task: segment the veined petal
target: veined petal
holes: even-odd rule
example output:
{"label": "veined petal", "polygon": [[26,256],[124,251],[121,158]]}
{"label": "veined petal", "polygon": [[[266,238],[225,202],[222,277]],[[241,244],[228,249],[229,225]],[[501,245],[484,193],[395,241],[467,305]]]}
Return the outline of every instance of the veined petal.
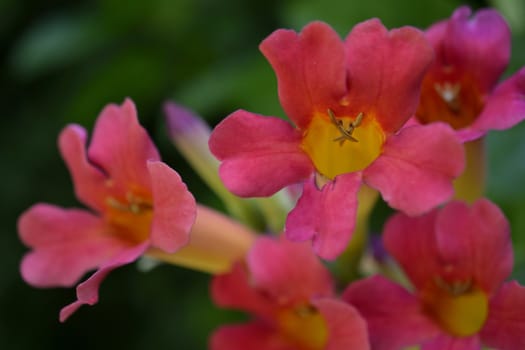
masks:
{"label": "veined petal", "polygon": [[525,66],[519,70],[519,71],[499,85],[487,100],[486,104],[480,116],[473,125],[473,128],[477,128],[486,131],[492,129],[503,130],[513,126],[525,119]]}
{"label": "veined petal", "polygon": [[213,333],[210,342],[210,350],[244,350],[248,349],[253,350],[299,350],[296,345],[287,341],[273,328],[262,322],[255,321],[247,324],[222,326]]}
{"label": "veined petal", "polygon": [[513,254],[510,236],[510,227],[503,213],[496,205],[485,199],[480,199],[469,208],[465,203],[455,201],[449,203],[439,212],[436,223],[436,240],[440,258],[444,265],[449,264],[455,269],[449,272],[461,278],[470,278],[489,295],[495,292],[501,284],[511,273],[513,264]]}
{"label": "veined petal", "polygon": [[278,30],[273,33],[261,43],[260,49],[272,66],[277,76],[280,101],[287,115],[299,128],[304,129],[309,123],[315,109],[325,112],[329,105],[338,105],[340,99],[346,94],[346,74],[344,46],[338,34],[327,24],[320,22],[313,22],[305,27],[299,34],[291,30]]}
{"label": "veined petal", "polygon": [[111,235],[111,229],[98,217],[85,210],[75,209],[65,209],[47,204],[36,204],[21,215],[18,224],[18,229],[21,240],[34,250],[24,257],[21,266],[21,274],[26,282],[36,287],[72,286],[88,271],[100,265],[117,252],[129,246],[128,242],[118,239],[115,235]]}
{"label": "veined petal", "polygon": [[525,288],[514,281],[503,285],[490,301],[490,306],[489,317],[484,327],[481,332],[481,338],[484,344],[488,346],[503,350],[525,349],[525,313],[522,311],[525,310]]}
{"label": "veined petal", "polygon": [[152,245],[170,253],[174,252],[188,242],[191,228],[195,220],[196,214],[196,203],[194,198],[182,181],[178,173],[162,162],[158,161],[148,161],[147,166],[151,176],[154,209],[150,240]]}
{"label": "veined petal", "polygon": [[460,70],[470,72],[480,85],[481,91],[489,92],[496,83],[507,66],[510,56],[511,36],[510,29],[504,19],[495,9],[480,9],[470,19],[471,11],[466,5],[457,9],[449,20],[446,33],[446,40],[442,41],[441,58],[444,63],[458,66]]}
{"label": "veined petal", "polygon": [[247,256],[247,262],[253,285],[263,290],[275,299],[280,301],[284,304],[308,300],[313,297],[328,296],[333,295],[333,282],[330,274],[311,249],[310,245],[290,242],[283,239],[279,241],[268,238],[259,238]]}
{"label": "veined petal", "polygon": [[478,336],[476,335],[468,337],[461,338],[449,336],[449,335],[444,334],[423,344],[421,350],[481,350],[481,344]]}
{"label": "veined petal", "polygon": [[161,160],[158,151],[145,130],[138,122],[136,109],[131,99],[126,99],[121,106],[111,104],[105,107],[99,116],[94,127],[93,136],[88,151],[88,159],[101,168],[111,180],[111,190],[119,192],[123,198],[130,189],[135,189],[139,192],[148,191],[151,187],[150,176],[145,163],[149,160]]}
{"label": "veined petal", "polygon": [[136,260],[139,256],[143,254],[147,248],[148,244],[147,242],[136,246],[129,247],[121,251],[103,264],[100,267],[89,279],[77,286],[77,301],[74,302],[64,307],[60,312],[60,321],[65,322],[81,305],[93,305],[97,303],[99,297],[98,292],[100,285],[107,275],[114,269],[132,262]]}
{"label": "veined petal", "polygon": [[377,350],[385,350],[400,349],[412,345],[420,344],[426,340],[434,338],[442,331],[423,313],[418,299],[401,287],[381,276],[375,276],[349,284],[343,295],[343,299],[355,307],[367,322],[369,335],[372,349]]}
{"label": "veined petal", "polygon": [[326,322],[328,330],[328,342],[325,348],[327,350],[345,350],[352,349],[367,350],[371,348],[368,339],[367,324],[355,308],[339,300],[328,298],[322,298],[313,301],[313,305],[318,309],[323,318]]}
{"label": "veined petal", "polygon": [[433,57],[433,51],[422,32],[412,27],[404,27],[388,31],[378,19],[371,19],[355,26],[346,39],[347,61],[349,72],[350,90],[348,98],[348,105],[365,114],[372,109],[384,131],[388,133],[394,133],[410,118],[415,111],[419,100],[419,92],[424,74],[430,64]]}
{"label": "veined petal", "polygon": [[333,180],[324,185],[322,189],[317,188],[314,179],[304,182],[303,192],[295,207],[288,215],[285,227],[286,236],[293,241],[299,241],[312,240],[314,251],[321,257],[327,259],[335,259],[346,247],[352,235],[355,225],[358,202],[357,193],[361,185],[361,173],[355,172],[338,176]]}
{"label": "veined petal", "polygon": [[268,196],[287,186],[301,181],[309,176],[313,170],[313,166],[310,160],[300,147],[301,136],[299,132],[286,122],[277,118],[265,117],[240,110],[232,114],[215,127],[210,138],[209,145],[212,152],[222,163],[220,167],[220,175],[227,188],[237,195],[245,197],[256,196]]}
{"label": "veined petal", "polygon": [[390,136],[385,143],[382,155],[375,160],[363,173],[364,182],[380,191],[384,200],[392,207],[403,211],[409,215],[419,215],[442,203],[451,197],[453,193],[452,180],[462,172],[464,167],[464,148],[456,138],[453,130],[445,124],[439,123],[433,123],[428,125],[403,128],[399,134]]}

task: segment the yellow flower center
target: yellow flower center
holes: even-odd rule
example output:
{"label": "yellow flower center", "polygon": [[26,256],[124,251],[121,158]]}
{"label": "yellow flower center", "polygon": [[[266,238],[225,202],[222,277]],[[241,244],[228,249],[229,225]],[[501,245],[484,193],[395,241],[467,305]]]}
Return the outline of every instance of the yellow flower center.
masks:
{"label": "yellow flower center", "polygon": [[360,113],[353,117],[346,116],[340,117],[335,116],[329,109],[326,114],[322,113],[316,113],[304,133],[301,146],[311,159],[318,173],[319,173],[331,180],[341,174],[359,171],[365,168],[380,155],[385,138],[384,132],[373,116]]}
{"label": "yellow flower center", "polygon": [[464,282],[460,282],[448,283],[439,278],[437,278],[433,287],[423,293],[422,298],[424,304],[427,311],[440,325],[445,330],[449,333],[455,336],[462,337],[470,336],[479,332],[483,326],[488,316],[488,297],[483,291],[472,285],[470,281]]}
{"label": "yellow flower center", "polygon": [[318,311],[312,306],[307,304],[292,308],[287,308],[281,311],[278,315],[278,324],[282,333],[286,338],[295,343],[302,349],[313,350],[325,349],[328,338],[328,331],[326,321]]}
{"label": "yellow flower center", "polygon": [[133,243],[137,243],[145,241],[149,236],[153,213],[151,200],[141,197],[129,192],[125,198],[120,198],[108,197],[106,200],[107,206],[106,219],[115,229],[114,234]]}

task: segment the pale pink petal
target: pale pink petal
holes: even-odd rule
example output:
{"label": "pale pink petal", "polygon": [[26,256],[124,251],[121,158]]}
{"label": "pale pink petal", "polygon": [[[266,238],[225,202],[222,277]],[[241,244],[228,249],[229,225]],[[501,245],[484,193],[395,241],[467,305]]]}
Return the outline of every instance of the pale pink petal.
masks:
{"label": "pale pink petal", "polygon": [[375,276],[352,283],[348,286],[343,295],[343,299],[355,307],[367,322],[371,348],[375,350],[387,350],[400,349],[412,345],[420,344],[426,340],[436,337],[441,331],[422,311],[419,300],[401,287],[381,276]]}
{"label": "pale pink petal", "polygon": [[513,263],[513,254],[509,223],[502,212],[496,205],[485,199],[480,199],[469,208],[466,204],[456,201],[448,203],[438,214],[435,229],[435,233],[438,246],[439,256],[444,265],[454,266],[454,270],[448,269],[448,273],[459,278],[473,278],[476,284],[490,295],[495,292],[512,271]]}
{"label": "pale pink petal", "polygon": [[401,266],[403,270],[417,290],[424,288],[433,277],[440,272],[441,267],[437,250],[437,244],[434,231],[438,213],[439,211],[435,210],[417,217],[409,217],[402,213],[398,213],[387,220],[383,232],[383,240],[385,248],[395,259]]}
{"label": "pale pink petal", "polygon": [[468,7],[464,6],[457,9],[449,20],[445,39],[442,43],[441,59],[445,65],[454,65],[461,71],[466,71],[473,75],[483,93],[489,92],[497,82],[507,66],[510,57],[511,35],[509,27],[502,16],[494,9],[480,9],[470,19],[471,11]]}
{"label": "pale pink petal", "polygon": [[211,296],[214,303],[221,307],[227,307],[250,312],[266,319],[272,319],[277,306],[274,301],[264,295],[251,284],[251,277],[243,264],[237,263],[229,273],[218,275],[213,278],[211,284]]}
{"label": "pale pink petal", "polygon": [[355,308],[339,300],[327,298],[322,298],[313,301],[313,305],[317,308],[327,324],[328,332],[328,343],[324,349],[329,350],[346,350],[350,349],[369,350],[370,346],[368,338],[367,325],[365,321]]}
{"label": "pale pink petal", "polygon": [[87,134],[85,129],[77,125],[68,125],[61,133],[59,137],[59,148],[62,156],[70,172],[75,190],[76,197],[86,205],[100,212],[105,211],[107,192],[106,185],[107,177],[102,170],[88,160],[86,152],[86,148]]}
{"label": "pale pink petal", "polygon": [[380,191],[384,200],[392,207],[403,211],[409,215],[419,215],[444,202],[452,196],[453,192],[452,180],[464,170],[464,150],[462,145],[456,138],[453,130],[447,125],[440,123],[433,123],[428,125],[403,128],[399,134],[393,135],[386,140],[382,153],[363,173],[364,182]]}
{"label": "pale pink petal", "polygon": [[478,336],[476,335],[470,337],[458,338],[446,335],[442,335],[438,337],[429,341],[422,346],[421,350],[481,350],[481,344]]}
{"label": "pale pink petal", "polygon": [[309,176],[313,170],[313,166],[309,158],[300,148],[301,134],[288,123],[277,118],[265,117],[240,110],[233,113],[216,126],[210,138],[209,144],[211,152],[222,162],[220,169],[220,175],[227,188],[237,195],[245,197],[256,196],[268,196],[287,186],[301,181]]}
{"label": "pale pink petal", "polygon": [[299,350],[296,345],[284,340],[275,329],[261,322],[251,322],[251,323],[240,325],[231,325],[223,326],[216,330],[211,337],[210,342],[210,350]]}
{"label": "pale pink petal", "polygon": [[327,259],[334,259],[343,252],[349,242],[354,230],[357,210],[357,193],[361,185],[361,174],[356,172],[341,175],[324,185],[320,191],[316,186],[313,179],[305,182],[302,195],[299,199],[295,207],[288,215],[285,226],[286,236],[293,241],[299,241],[312,240],[314,251],[321,257]]}
{"label": "pale pink petal", "polygon": [[422,79],[433,57],[433,52],[423,33],[415,28],[405,27],[388,31],[378,19],[371,19],[355,26],[346,39],[347,57],[347,63],[350,74],[349,82],[350,86],[348,101],[349,106],[354,106],[357,112],[372,113],[387,133],[392,133],[396,131],[410,118],[417,108]]}
{"label": "pale pink petal", "polygon": [[496,129],[501,130],[509,128],[515,125],[525,119],[525,66],[516,73],[498,86],[488,99],[482,113],[474,123],[472,127],[484,130]]}
{"label": "pale pink petal", "polygon": [[88,159],[101,168],[108,176],[112,180],[111,185],[115,186],[114,190],[121,193],[125,197],[130,188],[139,190],[149,190],[151,186],[149,173],[146,164],[147,160],[159,160],[160,157],[156,148],[146,131],[138,122],[136,109],[131,99],[126,99],[121,106],[113,104],[106,106],[100,114],[95,125],[92,139],[88,151]]}
{"label": "pale pink petal", "polygon": [[310,245],[290,242],[284,239],[276,240],[269,238],[259,238],[248,254],[247,259],[248,268],[251,274],[253,286],[262,290],[268,295],[285,305],[308,301],[311,297],[329,296],[333,295],[333,282],[329,272],[313,252]]}
{"label": "pale pink petal", "polygon": [[100,218],[85,210],[75,209],[65,209],[46,204],[36,204],[21,215],[18,222],[18,228],[20,239],[33,250],[24,257],[21,264],[21,274],[26,282],[36,287],[72,286],[88,271],[96,267],[118,251],[128,246],[126,241],[120,240],[111,234],[111,227],[107,226]]}
{"label": "pale pink petal", "polygon": [[482,331],[480,336],[484,344],[490,347],[505,350],[525,349],[525,287],[519,285],[516,281],[512,281],[503,285],[490,301],[490,306],[488,319]]}
{"label": "pale pink petal", "polygon": [[194,198],[182,181],[178,173],[162,162],[158,161],[148,161],[147,165],[151,178],[153,198],[153,217],[150,240],[152,245],[161,249],[167,252],[172,253],[187,243],[189,239],[189,234],[196,217],[196,203]]}
{"label": "pale pink petal", "polygon": [[280,101],[288,117],[301,129],[305,129],[308,125],[315,110],[325,113],[328,107],[334,107],[339,105],[339,101],[346,93],[346,74],[344,46],[338,34],[327,24],[320,22],[313,22],[305,27],[300,34],[290,30],[281,29],[274,32],[260,44],[260,49],[272,66],[277,76]]}
{"label": "pale pink petal", "polygon": [[101,283],[112,270],[121,266],[131,263],[144,253],[148,246],[147,242],[136,246],[130,247],[121,251],[107,261],[103,263],[97,271],[86,281],[78,285],[76,291],[78,300],[64,307],[60,312],[60,322],[65,322],[81,305],[93,305],[97,303],[99,298],[98,291]]}

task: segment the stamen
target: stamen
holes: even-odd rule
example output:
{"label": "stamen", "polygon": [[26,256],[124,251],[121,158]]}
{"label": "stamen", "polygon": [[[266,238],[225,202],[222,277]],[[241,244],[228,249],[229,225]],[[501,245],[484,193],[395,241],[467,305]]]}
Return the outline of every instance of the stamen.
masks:
{"label": "stamen", "polygon": [[364,116],[362,112],[359,113],[354,121],[350,123],[347,129],[345,129],[342,120],[337,120],[335,115],[331,109],[327,109],[327,112],[331,121],[336,127],[341,134],[342,135],[332,140],[339,142],[340,146],[342,146],[346,140],[354,142],[358,142],[358,140],[352,136],[354,129],[358,127],[361,123]]}
{"label": "stamen", "polygon": [[450,108],[451,110],[456,112],[459,111],[460,107],[458,96],[462,86],[458,83],[453,84],[449,82],[444,82],[443,84],[435,83],[434,88],[435,90],[443,100]]}
{"label": "stamen", "polygon": [[470,279],[465,281],[455,281],[451,284],[443,280],[440,276],[436,276],[435,278],[434,276],[434,282],[435,282],[437,286],[446,291],[451,295],[456,296],[461,295],[467,292],[471,289],[472,285],[472,281]]}
{"label": "stamen", "polygon": [[123,203],[113,197],[108,197],[106,200],[107,204],[111,207],[121,211],[128,212],[135,214],[139,214],[147,210],[151,210],[152,206],[141,198],[136,196],[132,193],[127,193],[126,198],[127,202]]}

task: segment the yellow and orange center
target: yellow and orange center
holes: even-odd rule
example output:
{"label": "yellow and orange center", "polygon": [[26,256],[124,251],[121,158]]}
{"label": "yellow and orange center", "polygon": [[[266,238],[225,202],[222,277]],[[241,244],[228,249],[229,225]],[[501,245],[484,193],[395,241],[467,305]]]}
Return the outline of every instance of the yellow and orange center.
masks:
{"label": "yellow and orange center", "polygon": [[278,325],[282,335],[291,342],[297,344],[301,349],[308,350],[319,350],[325,348],[328,340],[328,328],[325,320],[315,307],[307,304],[290,308],[286,308],[280,311],[277,317]]}
{"label": "yellow and orange center", "polygon": [[416,116],[420,122],[424,124],[439,121],[447,123],[455,129],[460,129],[471,125],[480,114],[484,104],[483,96],[475,80],[467,75],[458,76],[451,67],[447,67],[437,74],[429,73],[423,81],[419,106],[416,112]]}
{"label": "yellow and orange center", "polygon": [[426,312],[448,333],[458,337],[465,337],[470,336],[479,332],[483,326],[488,316],[488,298],[485,292],[471,283],[471,281],[464,281],[446,282],[439,277],[434,280],[435,283],[424,291],[421,296]]}
{"label": "yellow and orange center", "polygon": [[308,127],[304,132],[301,145],[312,161],[318,173],[331,180],[342,174],[363,170],[380,155],[385,139],[383,130],[372,115],[360,113],[355,116],[337,116],[329,109],[326,113],[315,113]]}
{"label": "yellow and orange center", "polygon": [[139,196],[129,191],[124,198],[107,197],[106,201],[107,207],[105,218],[115,229],[113,233],[133,243],[139,243],[145,241],[149,236],[153,213],[153,207],[150,199],[145,196]]}

